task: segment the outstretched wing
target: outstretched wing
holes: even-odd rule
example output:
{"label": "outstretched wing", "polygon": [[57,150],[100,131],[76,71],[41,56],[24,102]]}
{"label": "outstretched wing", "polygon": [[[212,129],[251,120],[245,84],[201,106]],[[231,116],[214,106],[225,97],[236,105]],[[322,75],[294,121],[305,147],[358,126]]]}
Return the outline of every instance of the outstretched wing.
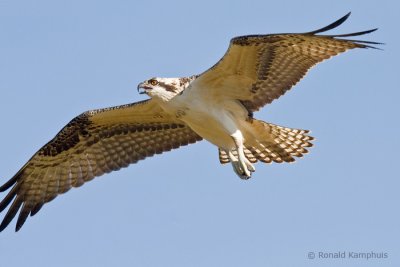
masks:
{"label": "outstretched wing", "polygon": [[6,227],[20,210],[16,227],[16,232],[20,229],[30,213],[31,217],[38,212],[45,203],[51,201],[58,195],[66,192],[73,187],[78,187],[97,176],[122,168],[148,157],[201,140],[202,138],[180,121],[178,121],[162,111],[160,107],[152,100],[147,100],[141,102],[104,109],[88,111],[75,118],[69,123],[48,143],[39,150],[18,172],[13,178],[0,187],[1,192],[13,187],[0,204],[0,213],[12,202],[12,203],[0,226],[0,232]]}
{"label": "outstretched wing", "polygon": [[312,66],[324,60],[353,48],[374,48],[369,44],[380,44],[375,42],[341,39],[341,37],[346,37],[362,35],[375,31],[376,29],[355,33],[339,35],[316,35],[341,25],[349,17],[349,13],[335,22],[321,29],[307,33],[293,34],[251,35],[233,38],[225,55],[219,62],[198,77],[191,85],[192,90],[202,90],[216,98],[227,98],[240,100],[250,112],[256,111],[265,105],[280,97],[303,77]]}

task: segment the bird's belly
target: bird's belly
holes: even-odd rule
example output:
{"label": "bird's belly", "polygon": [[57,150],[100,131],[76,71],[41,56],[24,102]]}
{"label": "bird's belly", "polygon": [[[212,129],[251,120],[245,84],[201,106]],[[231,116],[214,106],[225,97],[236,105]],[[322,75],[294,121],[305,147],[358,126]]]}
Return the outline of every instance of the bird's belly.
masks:
{"label": "bird's belly", "polygon": [[186,122],[191,128],[193,130],[202,137],[216,146],[228,149],[234,146],[233,140],[227,131],[221,127],[221,125],[216,122],[217,121],[207,120],[206,122],[200,123],[190,122]]}
{"label": "bird's belly", "polygon": [[181,118],[185,123],[189,125],[192,130],[208,141],[217,146],[222,148],[229,149],[234,147],[234,143],[231,136],[238,128],[233,118],[224,112],[218,111],[214,112],[211,108],[206,111],[200,110],[191,110],[187,111],[185,115]]}
{"label": "bird's belly", "polygon": [[200,136],[208,141],[221,148],[230,149],[236,147],[231,136],[240,129],[240,125],[243,125],[243,121],[247,118],[247,110],[236,101],[228,100],[225,101],[217,100],[211,96],[202,94],[189,93],[176,98],[171,104],[171,109],[177,118],[183,121]]}

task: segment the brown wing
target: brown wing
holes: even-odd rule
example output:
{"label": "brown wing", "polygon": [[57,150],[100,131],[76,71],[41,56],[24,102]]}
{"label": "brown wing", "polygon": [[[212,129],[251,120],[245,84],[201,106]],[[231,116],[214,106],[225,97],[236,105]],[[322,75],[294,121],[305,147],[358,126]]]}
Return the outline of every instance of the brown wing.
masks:
{"label": "brown wing", "polygon": [[337,21],[321,29],[309,33],[295,34],[252,35],[233,38],[225,55],[218,63],[198,77],[192,84],[193,89],[198,88],[215,97],[235,99],[240,100],[250,112],[256,111],[263,106],[278,98],[299,81],[313,65],[349,49],[373,47],[366,44],[380,44],[375,42],[339,39],[341,37],[356,36],[365,34],[375,31],[376,29],[362,32],[340,35],[329,35],[325,36],[316,34],[335,28],[343,23],[348,17],[350,13]]}
{"label": "brown wing", "polygon": [[174,119],[162,111],[151,99],[137,103],[104,109],[88,111],[75,118],[69,123],[48,143],[39,150],[18,172],[13,178],[0,187],[1,192],[13,187],[0,204],[0,213],[13,201],[0,226],[0,232],[5,228],[20,210],[16,227],[16,232],[20,229],[30,213],[31,217],[38,212],[45,203],[50,201],[58,195],[66,192],[73,187],[78,187],[97,176],[122,168],[148,157],[201,140],[202,138],[181,122]]}

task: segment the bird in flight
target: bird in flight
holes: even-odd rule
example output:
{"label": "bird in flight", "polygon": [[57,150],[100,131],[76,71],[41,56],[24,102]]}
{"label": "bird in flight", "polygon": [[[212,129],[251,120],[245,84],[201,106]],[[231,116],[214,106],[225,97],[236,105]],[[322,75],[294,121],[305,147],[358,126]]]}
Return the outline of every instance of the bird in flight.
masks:
{"label": "bird in flight", "polygon": [[36,214],[44,204],[52,200],[58,195],[66,192],[73,187],[78,187],[98,176],[122,168],[151,156],[158,154],[205,139],[217,147],[221,164],[231,163],[236,174],[243,179],[249,179],[255,170],[254,164],[258,161],[269,163],[293,162],[296,157],[302,157],[312,145],[313,138],[308,135],[308,131],[279,126],[253,118],[253,113],[281,96],[299,81],[311,67],[324,60],[353,48],[373,48],[380,43],[346,38],[371,33],[377,29],[338,35],[320,35],[320,33],[330,30],[340,25],[349,17],[350,13],[331,24],[315,31],[298,33],[238,36],[232,39],[224,56],[211,68],[199,75],[180,78],[151,78],[139,84],[137,88],[139,93],[148,95],[150,99],[139,102],[108,108],[86,111],[72,120],[51,140],[35,153],[32,157],[13,177],[0,187],[0,193],[10,189],[0,204],[0,213],[11,204],[0,226],[0,231],[4,230],[19,211],[15,231],[19,230],[28,217]]}

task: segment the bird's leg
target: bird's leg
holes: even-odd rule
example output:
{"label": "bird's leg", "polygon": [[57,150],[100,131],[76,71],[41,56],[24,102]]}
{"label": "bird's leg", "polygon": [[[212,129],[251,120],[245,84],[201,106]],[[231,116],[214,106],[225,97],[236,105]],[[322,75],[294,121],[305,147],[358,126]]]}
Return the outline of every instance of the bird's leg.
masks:
{"label": "bird's leg", "polygon": [[233,155],[231,151],[228,152],[228,156],[229,156],[232,163],[234,169],[240,178],[245,179],[249,179],[251,176],[251,172],[254,172],[255,170],[254,166],[251,164],[245,156],[244,151],[243,137],[242,133],[238,130],[231,135],[231,136],[234,142],[236,149],[238,157],[237,158]]}

